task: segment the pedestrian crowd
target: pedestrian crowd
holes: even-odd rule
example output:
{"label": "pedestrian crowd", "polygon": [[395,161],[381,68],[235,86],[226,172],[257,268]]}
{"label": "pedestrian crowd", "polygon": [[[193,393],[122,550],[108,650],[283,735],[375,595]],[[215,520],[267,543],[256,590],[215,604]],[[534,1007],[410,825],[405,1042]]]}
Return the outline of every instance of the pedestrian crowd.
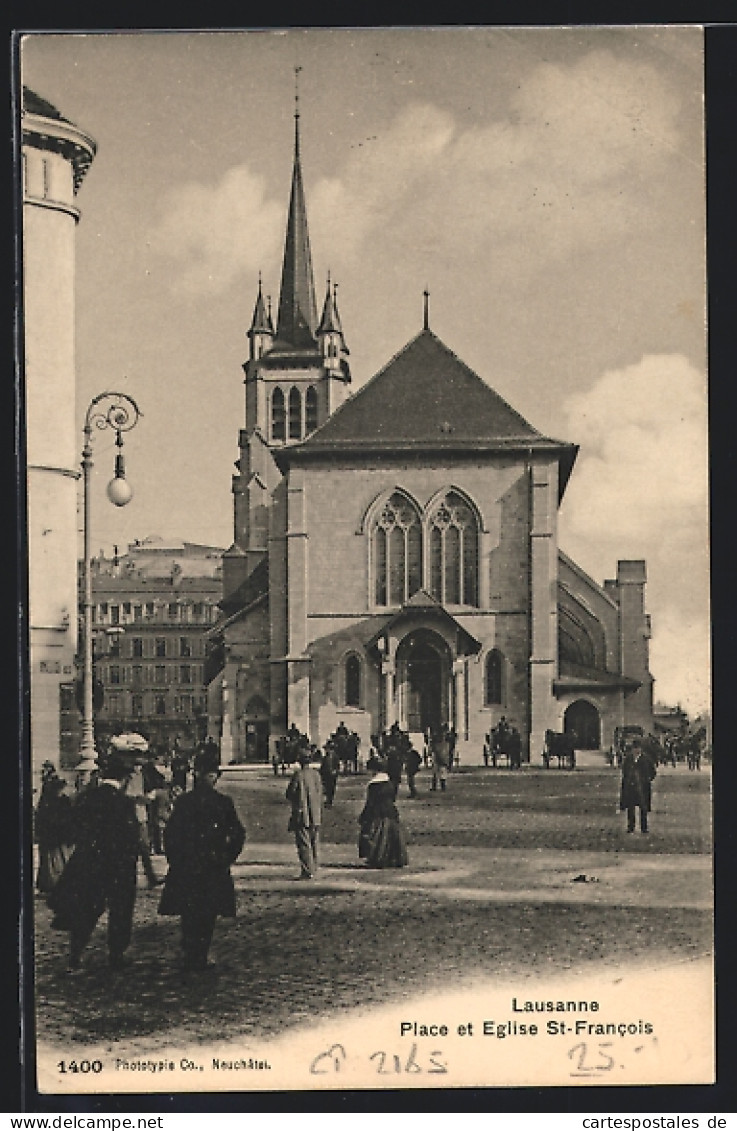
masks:
{"label": "pedestrian crowd", "polygon": [[[34,833],[38,849],[36,888],[53,912],[52,927],[69,933],[68,973],[79,972],[83,953],[102,914],[107,911],[107,944],[110,967],[122,967],[131,936],[139,860],[149,887],[163,886],[158,911],[163,916],[179,916],[184,969],[189,972],[205,970],[217,917],[235,917],[235,891],[230,868],[244,847],[246,831],[230,798],[216,789],[221,770],[219,745],[211,738],[199,746],[192,762],[179,750],[168,766],[149,757],[111,750],[101,758],[96,772],[73,793],[51,763],[43,763],[40,795],[34,814]],[[446,792],[450,772],[457,763],[456,736],[448,725],[427,732],[420,752],[396,722],[385,733],[372,735],[365,767],[371,775],[358,821],[357,856],[366,868],[402,868],[408,864],[407,841],[396,804],[405,776],[410,800],[418,797],[417,774],[423,765],[432,770],[430,791]],[[359,773],[359,738],[341,722],[320,751],[293,723],[282,742],[275,774],[285,764],[290,775],[286,795],[290,813],[287,828],[294,838],[300,869],[298,879],[313,880],[319,868],[323,810],[335,803],[340,775]],[[627,813],[627,833],[635,832],[638,813],[641,834],[647,834],[656,763],[645,743],[635,737],[623,753],[619,809]],[[164,877],[157,874],[153,859],[164,854],[168,868]]]}

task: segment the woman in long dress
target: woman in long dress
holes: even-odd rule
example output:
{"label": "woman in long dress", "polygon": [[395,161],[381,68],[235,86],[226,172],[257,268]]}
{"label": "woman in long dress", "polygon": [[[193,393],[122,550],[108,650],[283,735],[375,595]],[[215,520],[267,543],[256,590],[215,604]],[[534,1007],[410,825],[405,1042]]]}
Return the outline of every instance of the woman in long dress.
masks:
{"label": "woman in long dress", "polygon": [[36,879],[36,888],[40,894],[47,895],[52,891],[72,853],[74,839],[72,802],[66,791],[66,782],[59,777],[51,763],[43,766],[41,793],[34,817],[34,829],[39,852],[39,864]]}
{"label": "woman in long dress", "polygon": [[387,773],[386,762],[377,759],[373,763],[374,775],[368,785],[365,805],[359,818],[359,857],[365,861],[367,867],[376,868],[405,867],[408,863],[406,842],[395,801],[395,788]]}

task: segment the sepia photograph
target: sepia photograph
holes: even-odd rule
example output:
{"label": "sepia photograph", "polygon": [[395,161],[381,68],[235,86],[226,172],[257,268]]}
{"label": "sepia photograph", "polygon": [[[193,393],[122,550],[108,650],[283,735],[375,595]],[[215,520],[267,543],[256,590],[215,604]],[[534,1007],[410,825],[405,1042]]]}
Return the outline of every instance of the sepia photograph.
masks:
{"label": "sepia photograph", "polygon": [[35,1087],[46,1096],[713,1083],[715,1076],[704,55],[704,30],[696,25],[21,32],[16,90],[19,259],[16,371],[24,424],[28,836],[26,922],[33,954],[19,974],[30,1010]]}

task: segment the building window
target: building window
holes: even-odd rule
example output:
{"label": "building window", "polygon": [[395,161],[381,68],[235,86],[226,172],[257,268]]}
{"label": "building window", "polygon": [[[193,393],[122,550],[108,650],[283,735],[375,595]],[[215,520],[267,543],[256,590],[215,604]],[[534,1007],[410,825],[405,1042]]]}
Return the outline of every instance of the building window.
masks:
{"label": "building window", "polygon": [[142,619],[142,605],[134,605],[133,610],[134,622],[140,622]]}
{"label": "building window", "polygon": [[168,614],[171,619],[176,619],[178,615],[179,606],[177,602],[170,602],[168,605]]}
{"label": "building window", "polygon": [[286,439],[286,415],[284,395],[281,389],[278,387],[273,390],[271,401],[271,440],[282,441]]}
{"label": "building window", "polygon": [[120,610],[118,605],[110,605],[110,619],[112,625],[118,625],[120,622]]}
{"label": "building window", "polygon": [[181,714],[191,715],[192,711],[192,695],[182,695],[179,699],[178,708]]}
{"label": "building window", "polygon": [[429,588],[431,595],[443,604],[476,606],[478,602],[478,526],[475,514],[467,502],[455,492],[451,491],[444,498],[432,514],[428,532],[429,554]]}
{"label": "building window", "polygon": [[127,616],[131,614],[131,608],[132,610],[131,602],[124,602],[123,607],[123,613]]}
{"label": "building window", "polygon": [[318,406],[316,389],[311,385],[306,391],[305,400],[305,431],[307,435],[312,432],[317,428],[318,422]]}
{"label": "building window", "polygon": [[108,696],[107,707],[109,716],[118,716],[120,709],[120,696],[116,694],[111,694]]}
{"label": "building window", "polygon": [[134,686],[141,686],[143,682],[143,667],[140,665],[134,665],[132,669],[132,681]]}
{"label": "building window", "polygon": [[143,715],[143,696],[141,695],[134,694],[131,699],[132,713],[134,716],[139,717]]}
{"label": "building window", "polygon": [[422,539],[419,515],[408,499],[399,492],[395,492],[381,509],[373,533],[374,593],[375,604],[379,606],[394,606],[403,604],[422,587]]}
{"label": "building window", "polygon": [[156,665],[154,669],[154,680],[156,684],[164,684],[166,681],[166,669],[164,665]]}
{"label": "building window", "polygon": [[156,638],[155,645],[155,655],[158,657],[166,657],[166,638]]}
{"label": "building window", "polygon": [[354,654],[348,656],[345,663],[345,702],[347,706],[356,707],[360,707],[361,703],[361,663],[360,658]]}
{"label": "building window", "polygon": [[108,602],[104,602],[99,605],[100,620],[106,617],[108,613]]}
{"label": "building window", "polygon": [[188,637],[180,637],[179,646],[179,653],[181,657],[188,657],[192,655],[191,644]]}
{"label": "building window", "polygon": [[143,638],[133,638],[132,643],[132,653],[133,657],[139,658],[143,656]]}
{"label": "building window", "polygon": [[154,602],[146,602],[145,607],[145,614],[148,618],[154,615]]}
{"label": "building window", "polygon": [[197,619],[197,617],[201,618],[204,613],[204,604],[201,602],[196,602],[193,606],[193,614]]}
{"label": "building window", "polygon": [[192,673],[190,665],[181,665],[179,671],[180,679],[180,683],[184,684],[188,684],[192,682],[191,677]]}
{"label": "building window", "polygon": [[166,699],[162,696],[157,696],[155,702],[155,713],[158,715],[166,715]]}
{"label": "building window", "polygon": [[485,665],[485,702],[487,706],[500,705],[503,701],[503,655],[496,647],[487,654]]}
{"label": "building window", "polygon": [[119,685],[121,682],[121,668],[117,665],[112,665],[109,670],[110,674],[110,683],[114,685]]}
{"label": "building window", "polygon": [[110,636],[110,646],[109,653],[111,657],[120,657],[121,653],[121,641],[119,635]]}
{"label": "building window", "polygon": [[290,391],[288,404],[289,410],[289,439],[300,439],[302,434],[302,399],[299,390],[293,386]]}

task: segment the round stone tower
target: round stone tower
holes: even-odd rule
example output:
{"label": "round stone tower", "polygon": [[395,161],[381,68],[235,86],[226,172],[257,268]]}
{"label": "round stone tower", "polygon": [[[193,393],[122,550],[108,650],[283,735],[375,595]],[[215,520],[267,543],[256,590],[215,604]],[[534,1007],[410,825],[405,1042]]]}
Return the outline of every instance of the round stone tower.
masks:
{"label": "round stone tower", "polygon": [[21,170],[23,201],[22,252],[22,332],[21,374],[26,426],[29,619],[32,769],[35,778],[44,760],[62,764],[62,720],[66,707],[73,709],[74,660],[77,647],[77,483],[82,439],[75,427],[74,281],[75,273],[75,229],[80,216],[74,200],[97,149],[94,141],[35,93],[24,87],[22,102]]}

